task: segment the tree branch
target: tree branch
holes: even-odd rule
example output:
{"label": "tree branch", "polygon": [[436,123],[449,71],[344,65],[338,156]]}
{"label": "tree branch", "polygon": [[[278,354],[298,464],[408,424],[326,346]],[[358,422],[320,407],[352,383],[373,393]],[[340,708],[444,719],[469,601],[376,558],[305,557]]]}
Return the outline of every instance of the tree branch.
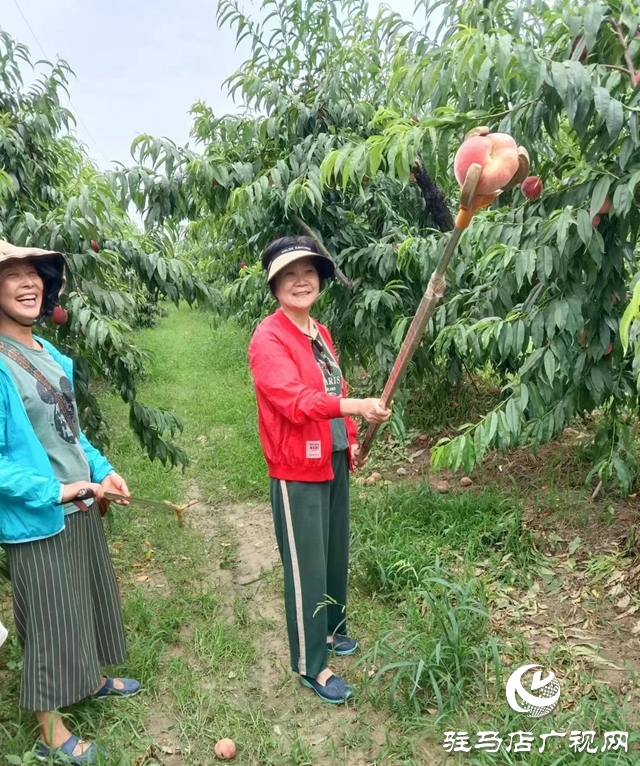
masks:
{"label": "tree branch", "polygon": [[610,22],[623,48],[625,61],[626,61],[628,71],[631,81],[632,88],[636,88],[636,73],[621,26],[615,19],[609,19]]}

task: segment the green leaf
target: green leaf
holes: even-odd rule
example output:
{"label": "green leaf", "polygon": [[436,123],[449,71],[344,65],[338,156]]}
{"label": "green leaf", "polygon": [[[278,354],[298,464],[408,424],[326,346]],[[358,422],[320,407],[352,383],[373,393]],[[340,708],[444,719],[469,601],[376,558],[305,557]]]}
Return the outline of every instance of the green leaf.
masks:
{"label": "green leaf", "polygon": [[515,324],[514,333],[514,337],[512,345],[512,350],[516,355],[521,353],[524,349],[523,348],[525,337],[525,333],[526,329],[523,320],[519,319]]}
{"label": "green leaf", "polygon": [[612,201],[612,211],[617,215],[623,217],[627,215],[630,210],[633,203],[633,190],[629,188],[626,184],[619,184],[614,193]]}
{"label": "green leaf", "polygon": [[601,176],[596,184],[592,193],[590,209],[590,214],[591,220],[597,214],[598,214],[607,196],[611,183],[611,178],[608,176]]}
{"label": "green leaf", "polygon": [[609,91],[605,88],[597,85],[594,89],[594,102],[596,110],[599,116],[598,124],[600,125],[607,120],[611,98]]}
{"label": "green leaf", "polygon": [[629,332],[632,322],[640,317],[640,280],[638,280],[634,288],[632,298],[627,307],[620,322],[619,333],[624,352],[626,353],[629,345]]}
{"label": "green leaf", "polygon": [[596,399],[601,398],[604,392],[604,380],[602,372],[598,367],[595,366],[591,368],[590,375],[590,379]]}
{"label": "green leaf", "polygon": [[632,480],[631,473],[627,464],[618,456],[614,456],[612,462],[617,475],[618,475],[618,479],[623,492],[627,493],[631,490]]}
{"label": "green leaf", "polygon": [[520,412],[513,398],[510,398],[507,403],[505,413],[510,432],[515,438],[519,434],[520,426]]}
{"label": "green leaf", "polygon": [[494,410],[488,414],[486,419],[487,429],[487,438],[486,443],[488,447],[492,443],[497,431],[498,425],[498,419],[497,414]]}
{"label": "green leaf", "polygon": [[584,15],[585,44],[588,49],[591,50],[596,41],[597,36],[604,17],[604,8],[600,3],[591,1],[587,3]]}
{"label": "green leaf", "polygon": [[630,159],[633,154],[634,150],[634,142],[630,138],[626,138],[623,143],[620,151],[619,162],[621,170],[625,170]]}
{"label": "green leaf", "polygon": [[624,121],[623,108],[621,102],[611,98],[606,120],[607,130],[612,141],[620,135]]}
{"label": "green leaf", "polygon": [[554,264],[554,254],[553,250],[549,247],[544,246],[543,250],[544,266],[544,273],[547,278],[550,278],[553,272]]}
{"label": "green leaf", "polygon": [[573,555],[578,549],[581,545],[582,541],[580,537],[575,537],[571,542],[568,547],[568,551],[569,555]]}
{"label": "green leaf", "polygon": [[555,304],[555,308],[554,319],[556,327],[560,330],[564,329],[569,313],[569,306],[566,300],[558,300]]}
{"label": "green leaf", "polygon": [[553,84],[561,99],[564,101],[566,97],[568,89],[568,80],[567,71],[564,63],[555,61],[552,61],[551,69]]}
{"label": "green leaf", "polygon": [[584,244],[588,246],[593,235],[593,231],[592,218],[587,211],[583,209],[579,209],[577,212],[577,228],[580,238]]}
{"label": "green leaf", "polygon": [[550,348],[545,351],[544,356],[544,367],[547,378],[550,384],[553,385],[553,382],[555,374],[556,363],[555,356]]}

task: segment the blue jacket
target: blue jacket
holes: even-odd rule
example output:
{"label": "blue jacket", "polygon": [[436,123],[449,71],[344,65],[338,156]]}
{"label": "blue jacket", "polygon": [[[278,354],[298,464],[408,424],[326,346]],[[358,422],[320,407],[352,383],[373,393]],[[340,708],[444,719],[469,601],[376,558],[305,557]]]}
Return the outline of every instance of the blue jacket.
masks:
{"label": "blue jacket", "polygon": [[[55,476],[47,454],[37,437],[28,418],[24,405],[5,363],[0,354],[0,543],[21,543],[50,537],[64,530],[64,516],[63,505],[59,502],[62,486]],[[81,432],[80,443],[87,457],[91,472],[91,480],[98,483],[115,470],[108,461],[89,442],[85,435]],[[63,369],[73,386],[73,361],[58,351],[47,341],[36,338]]]}

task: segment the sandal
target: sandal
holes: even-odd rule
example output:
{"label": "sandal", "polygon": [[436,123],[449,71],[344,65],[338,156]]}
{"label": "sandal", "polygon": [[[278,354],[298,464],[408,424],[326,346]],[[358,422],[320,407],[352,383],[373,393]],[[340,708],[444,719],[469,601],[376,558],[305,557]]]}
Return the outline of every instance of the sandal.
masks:
{"label": "sandal", "polygon": [[81,755],[72,755],[80,740],[78,736],[72,735],[62,745],[56,748],[51,748],[41,741],[38,741],[35,752],[35,756],[38,761],[50,761],[56,764],[65,764],[65,766],[87,766],[98,763],[100,759],[106,760],[107,751],[92,742]]}
{"label": "sandal", "polygon": [[334,634],[331,641],[327,641],[327,649],[330,654],[341,656],[347,656],[352,654],[357,650],[359,645],[357,640],[346,635]]}
{"label": "sandal", "polygon": [[[103,699],[109,696],[130,697],[139,693],[141,689],[141,684],[137,681],[132,679],[122,678],[115,679],[107,678],[104,684],[96,693],[91,696],[92,699]],[[115,687],[114,680],[118,680],[123,683],[123,688],[119,689]]]}
{"label": "sandal", "polygon": [[352,696],[353,691],[342,679],[335,675],[332,675],[324,686],[315,680],[306,676],[300,676],[300,680],[301,684],[314,690],[321,699],[331,704],[341,704],[346,702]]}

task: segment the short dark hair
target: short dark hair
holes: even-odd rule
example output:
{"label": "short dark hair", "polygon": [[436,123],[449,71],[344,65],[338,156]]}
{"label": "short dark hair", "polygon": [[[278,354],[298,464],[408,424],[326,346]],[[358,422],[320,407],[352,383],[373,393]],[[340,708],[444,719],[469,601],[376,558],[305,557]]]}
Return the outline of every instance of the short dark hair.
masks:
{"label": "short dark hair", "polygon": [[59,295],[64,282],[65,261],[62,255],[55,254],[50,256],[28,258],[28,262],[34,266],[43,283],[43,292],[40,318],[47,318],[53,313],[53,309],[60,303]]}
{"label": "short dark hair", "polygon": [[[317,243],[312,237],[304,236],[284,236],[276,239],[269,244],[263,253],[261,260],[263,268],[268,271],[273,260],[285,250],[293,248],[308,249],[311,258],[315,254],[320,257],[314,258],[314,266],[319,275],[320,283],[320,289],[322,289],[325,279],[333,274],[333,269],[327,270],[328,260],[321,256]],[[270,291],[275,296],[275,276],[269,284]]]}

